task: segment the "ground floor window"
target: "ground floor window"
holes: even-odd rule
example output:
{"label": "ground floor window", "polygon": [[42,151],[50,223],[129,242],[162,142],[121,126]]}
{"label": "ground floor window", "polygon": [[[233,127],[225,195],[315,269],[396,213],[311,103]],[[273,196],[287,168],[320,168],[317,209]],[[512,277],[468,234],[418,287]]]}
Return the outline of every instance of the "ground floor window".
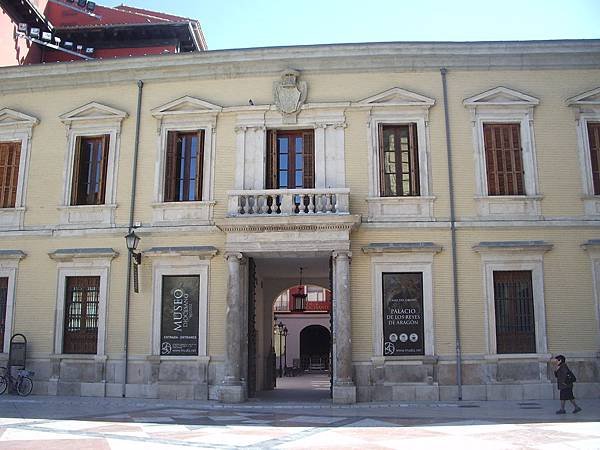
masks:
{"label": "ground floor window", "polygon": [[424,317],[423,310],[423,272],[405,273],[395,273],[383,272],[382,277],[383,307],[383,352],[385,356],[425,355]]}
{"label": "ground floor window", "polygon": [[199,301],[200,277],[196,275],[162,276],[161,334],[160,347],[160,355],[171,356],[195,356],[199,354],[198,343],[199,321]]}
{"label": "ground floor window", "polygon": [[66,277],[66,284],[65,307],[65,319],[63,339],[63,353],[72,354],[96,354],[97,350],[100,288],[100,277],[91,276],[87,277]]}
{"label": "ground floor window", "polygon": [[8,292],[8,277],[0,277],[0,353],[4,347],[4,342],[5,336],[7,308]]}
{"label": "ground floor window", "polygon": [[535,323],[532,281],[532,271],[524,271],[493,271],[495,313],[496,323],[496,337],[497,353],[501,354],[510,353],[536,353]]}

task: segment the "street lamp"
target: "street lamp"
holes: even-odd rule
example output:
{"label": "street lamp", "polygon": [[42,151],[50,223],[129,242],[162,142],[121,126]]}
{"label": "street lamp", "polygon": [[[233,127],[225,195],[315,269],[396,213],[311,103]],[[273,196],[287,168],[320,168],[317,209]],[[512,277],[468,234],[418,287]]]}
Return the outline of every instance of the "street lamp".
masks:
{"label": "street lamp", "polygon": [[134,264],[134,292],[139,293],[138,271],[138,267],[141,263],[141,252],[136,252],[136,250],[140,240],[140,238],[132,229],[125,237],[127,246],[129,253],[130,257]]}
{"label": "street lamp", "polygon": [[305,289],[302,283],[302,275],[303,267],[299,267],[300,275],[299,288],[292,294],[293,300],[293,312],[302,312],[305,310],[305,306],[307,295],[305,292]]}
{"label": "street lamp", "polygon": [[[279,369],[280,377],[285,376],[285,366],[287,363],[285,355],[285,359],[282,363],[282,358],[284,355],[283,349],[284,349],[287,343],[287,339],[288,331],[287,327],[280,321],[279,323],[274,326],[275,334],[279,335]],[[284,341],[282,344],[282,339]],[[286,356],[287,351],[285,351]]]}

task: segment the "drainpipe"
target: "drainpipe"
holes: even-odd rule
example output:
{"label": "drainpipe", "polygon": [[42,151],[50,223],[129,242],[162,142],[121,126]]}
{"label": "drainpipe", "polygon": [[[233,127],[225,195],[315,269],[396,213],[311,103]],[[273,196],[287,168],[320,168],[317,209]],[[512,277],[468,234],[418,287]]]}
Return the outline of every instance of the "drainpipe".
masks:
{"label": "drainpipe", "polygon": [[462,400],[462,357],[460,337],[459,298],[459,293],[457,269],[456,230],[455,204],[452,163],[452,154],[448,105],[446,76],[447,72],[447,68],[441,68],[440,70],[443,92],[446,136],[447,155],[448,161],[448,177],[450,204],[451,245],[453,286],[454,304],[455,331],[456,341],[456,373],[458,393],[458,400]]}
{"label": "drainpipe", "polygon": [[[132,182],[130,204],[130,211],[128,228],[128,232],[133,231],[134,220],[135,202],[139,143],[140,128],[141,108],[143,85],[143,81],[138,80],[137,84],[138,88],[137,103],[135,136],[134,151],[132,169]],[[130,309],[131,287],[132,261],[131,255],[128,252],[128,258],[126,282],[125,312],[124,341],[124,358],[125,360],[124,375],[122,390],[122,397],[126,397],[126,387],[128,376],[128,349],[129,327],[129,315]]]}

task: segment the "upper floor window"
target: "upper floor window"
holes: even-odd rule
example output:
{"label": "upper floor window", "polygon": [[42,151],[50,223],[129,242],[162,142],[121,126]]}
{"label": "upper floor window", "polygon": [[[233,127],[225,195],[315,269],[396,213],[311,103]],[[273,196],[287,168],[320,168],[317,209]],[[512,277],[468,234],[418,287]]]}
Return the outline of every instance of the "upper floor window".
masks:
{"label": "upper floor window", "polygon": [[85,137],[81,136],[77,138],[73,168],[73,173],[71,195],[72,193],[71,205],[101,205],[105,204],[106,182],[110,136],[106,135],[101,136]]}
{"label": "upper floor window", "polygon": [[420,192],[420,186],[418,152],[417,127],[415,123],[403,125],[379,125],[380,151],[380,169],[381,195],[386,197],[395,196],[418,196]]}
{"label": "upper floor window", "polygon": [[6,108],[0,110],[0,228],[17,229],[22,229],[24,225],[28,170],[31,151],[31,141],[34,126],[39,123],[38,119],[20,112]]}
{"label": "upper floor window", "polygon": [[169,131],[167,138],[167,152],[165,162],[164,202],[198,201],[202,199],[203,165],[204,155],[204,130],[197,132],[191,132]]}
{"label": "upper floor window", "polygon": [[16,200],[18,187],[21,146],[21,142],[0,142],[0,208],[14,208],[16,204]]}
{"label": "upper floor window", "polygon": [[525,195],[521,144],[519,124],[511,123],[501,124],[483,123],[488,193],[490,195]]}
{"label": "upper floor window", "polygon": [[572,108],[575,118],[577,137],[577,146],[579,158],[583,194],[582,199],[585,216],[596,218],[600,216],[600,86],[596,88],[579,94],[566,100],[566,104]]}
{"label": "upper floor window", "polygon": [[298,130],[292,131],[268,130],[268,142],[266,180],[267,189],[292,189],[315,188],[314,148],[314,130]]}
{"label": "upper floor window", "polygon": [[590,155],[591,169],[594,195],[600,195],[600,122],[588,122],[588,131]]}

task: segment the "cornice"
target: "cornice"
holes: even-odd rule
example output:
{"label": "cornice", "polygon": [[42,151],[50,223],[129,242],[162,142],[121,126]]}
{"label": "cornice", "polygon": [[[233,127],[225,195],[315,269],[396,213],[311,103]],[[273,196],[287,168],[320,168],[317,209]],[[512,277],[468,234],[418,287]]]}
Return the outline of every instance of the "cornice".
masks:
{"label": "cornice", "polygon": [[52,88],[92,85],[106,86],[143,80],[147,82],[183,79],[226,79],[265,76],[278,77],[282,70],[292,65],[304,74],[368,72],[393,72],[437,71],[443,67],[452,70],[528,70],[551,69],[600,69],[600,40],[559,40],[553,41],[466,42],[406,42],[320,45],[225,50],[88,61],[81,61],[0,68],[0,93],[24,91],[39,91]]}
{"label": "cornice", "polygon": [[351,231],[357,228],[360,223],[361,217],[356,215],[349,215],[333,216],[325,216],[314,217],[283,217],[253,218],[249,219],[243,218],[230,218],[219,221],[217,221],[216,226],[225,233],[246,233],[303,231],[301,232],[328,231]]}

